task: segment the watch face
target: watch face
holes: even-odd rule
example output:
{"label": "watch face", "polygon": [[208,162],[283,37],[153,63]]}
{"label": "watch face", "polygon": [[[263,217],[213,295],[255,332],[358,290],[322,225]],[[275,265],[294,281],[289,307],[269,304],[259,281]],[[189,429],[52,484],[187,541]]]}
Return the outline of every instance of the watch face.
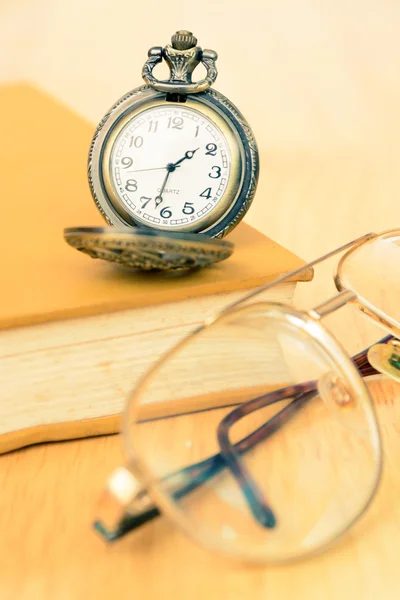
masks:
{"label": "watch face", "polygon": [[223,237],[237,225],[246,213],[254,196],[257,183],[259,166],[257,146],[249,125],[229,100],[214,90],[184,97],[184,101],[169,98],[164,94],[145,86],[133,90],[119,100],[101,121],[93,137],[88,157],[88,177],[93,199],[109,225],[134,227],[140,226],[172,232],[201,233],[211,237]]}
{"label": "watch face", "polygon": [[150,227],[172,230],[197,229],[215,213],[218,218],[223,212],[223,200],[230,185],[232,165],[231,146],[217,122],[195,108],[174,103],[169,106],[165,104],[144,110],[125,122],[115,139],[109,157],[109,172],[111,184],[119,202],[133,219]]}

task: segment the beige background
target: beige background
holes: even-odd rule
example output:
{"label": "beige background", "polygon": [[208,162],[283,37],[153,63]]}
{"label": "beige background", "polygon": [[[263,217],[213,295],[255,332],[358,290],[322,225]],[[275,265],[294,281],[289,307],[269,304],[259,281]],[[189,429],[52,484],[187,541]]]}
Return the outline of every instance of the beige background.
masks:
{"label": "beige background", "polygon": [[[400,186],[397,167],[400,131],[400,85],[400,3],[390,0],[287,0],[276,2],[265,0],[206,0],[196,3],[179,0],[146,2],[135,0],[3,0],[0,4],[0,80],[29,79],[60,98],[90,120],[97,123],[116,98],[142,82],[140,72],[149,46],[165,44],[176,29],[187,28],[195,31],[201,45],[219,51],[217,87],[240,108],[254,129],[260,148],[263,168],[257,200],[247,220],[306,258],[363,232],[393,226],[393,210]],[[349,219],[352,205],[357,202],[360,208],[356,218]]]}
{"label": "beige background", "polygon": [[[260,148],[262,167],[259,190],[246,220],[307,260],[365,232],[400,226],[399,178],[400,134],[400,4],[394,0],[325,0],[247,1],[160,2],[56,0],[2,0],[0,7],[0,79],[4,81],[28,79],[55,95],[95,124],[113,102],[126,91],[141,84],[140,72],[149,46],[165,44],[176,28],[192,28],[202,46],[219,51],[217,88],[240,108],[254,129]],[[228,594],[229,598],[395,599],[399,598],[398,567],[400,517],[398,513],[399,465],[398,422],[393,396],[399,401],[399,393],[390,388],[384,409],[386,482],[370,517],[332,552],[312,561],[285,568],[237,568],[198,550],[162,520],[112,548],[106,548],[88,532],[95,501],[105,475],[119,461],[119,439],[108,438],[33,448],[1,458],[0,470],[4,507],[3,535],[8,541],[2,555],[2,566],[9,566],[8,576],[2,573],[2,598],[44,599],[93,597],[202,598]],[[349,349],[367,335],[359,319],[343,312],[335,321],[335,330]],[[313,286],[309,285],[303,297],[310,303],[332,290],[327,284],[333,267],[329,264]]]}

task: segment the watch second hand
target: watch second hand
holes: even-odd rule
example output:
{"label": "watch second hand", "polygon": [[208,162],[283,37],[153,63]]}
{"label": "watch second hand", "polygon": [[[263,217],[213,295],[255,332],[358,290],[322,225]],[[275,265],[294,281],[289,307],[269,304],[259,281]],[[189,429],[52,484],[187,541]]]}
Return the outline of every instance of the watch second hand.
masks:
{"label": "watch second hand", "polygon": [[159,170],[163,170],[168,169],[168,165],[165,167],[154,168],[140,169],[126,171],[126,173],[142,172],[147,171]]}

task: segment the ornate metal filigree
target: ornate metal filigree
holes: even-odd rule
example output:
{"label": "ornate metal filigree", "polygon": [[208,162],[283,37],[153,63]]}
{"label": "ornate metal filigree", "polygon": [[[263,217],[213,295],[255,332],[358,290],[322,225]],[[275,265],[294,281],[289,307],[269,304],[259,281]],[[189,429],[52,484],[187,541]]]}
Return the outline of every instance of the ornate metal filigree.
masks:
{"label": "ornate metal filigree", "polygon": [[97,164],[94,165],[93,160],[93,156],[97,141],[98,138],[108,120],[123,103],[128,100],[133,100],[141,96],[150,89],[146,84],[130,91],[125,94],[112,106],[99,123],[96,129],[91,142],[89,150],[87,168],[89,185],[91,190],[92,196],[99,211],[109,225],[113,225],[113,223],[105,212],[99,199],[93,181],[93,168],[97,168]]}
{"label": "ornate metal filigree", "polygon": [[197,234],[173,234],[163,235],[162,233],[144,230],[138,230],[134,231],[127,228],[124,230],[112,227],[113,228],[69,228],[64,231],[64,236],[67,243],[76,249],[87,254],[93,258],[97,258],[116,263],[127,267],[145,270],[167,270],[186,269],[206,266],[226,259],[233,253],[233,246],[230,242],[213,240]]}
{"label": "ornate metal filigree", "polygon": [[[215,64],[218,56],[216,52],[212,50],[203,50],[197,46],[197,40],[190,31],[178,31],[172,38],[172,44],[167,45],[163,48],[158,46],[150,48],[148,54],[148,58],[142,70],[142,75],[145,81],[156,90],[173,94],[193,94],[203,92],[209,88],[215,81],[217,76],[217,70]],[[159,81],[152,73],[155,66],[162,61],[163,57],[170,68],[170,77],[169,81]],[[194,70],[200,62],[205,66],[207,73],[205,78],[198,82],[192,82],[192,74]]]}
{"label": "ornate metal filigree", "polygon": [[253,133],[245,118],[235,106],[222,94],[214,89],[209,89],[207,93],[228,109],[231,114],[236,120],[240,127],[245,138],[245,143],[249,153],[249,163],[251,166],[251,170],[249,174],[249,182],[246,191],[245,198],[238,213],[235,216],[226,226],[226,227],[214,237],[221,238],[227,235],[230,231],[234,229],[243,218],[247,212],[254,198],[257,186],[259,173],[259,156],[258,147]]}

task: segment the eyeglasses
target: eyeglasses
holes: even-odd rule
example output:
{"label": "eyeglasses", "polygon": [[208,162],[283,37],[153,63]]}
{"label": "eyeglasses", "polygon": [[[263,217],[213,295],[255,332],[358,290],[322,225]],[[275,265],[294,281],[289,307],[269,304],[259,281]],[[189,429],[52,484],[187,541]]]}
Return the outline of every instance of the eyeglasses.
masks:
{"label": "eyeglasses", "polygon": [[[109,480],[95,527],[107,540],[114,540],[163,512],[202,546],[242,559],[261,562],[280,562],[310,555],[325,548],[348,529],[365,511],[379,486],[382,462],[381,440],[371,396],[363,378],[379,372],[400,380],[400,284],[400,229],[363,236],[249,294],[200,327],[172,349],[145,376],[130,397],[123,421],[123,434],[128,466],[117,469]],[[334,280],[339,293],[308,312],[275,302],[246,303],[251,297],[341,252],[346,251],[338,263]],[[371,318],[390,334],[352,359],[322,323],[322,318],[349,303]]]}

